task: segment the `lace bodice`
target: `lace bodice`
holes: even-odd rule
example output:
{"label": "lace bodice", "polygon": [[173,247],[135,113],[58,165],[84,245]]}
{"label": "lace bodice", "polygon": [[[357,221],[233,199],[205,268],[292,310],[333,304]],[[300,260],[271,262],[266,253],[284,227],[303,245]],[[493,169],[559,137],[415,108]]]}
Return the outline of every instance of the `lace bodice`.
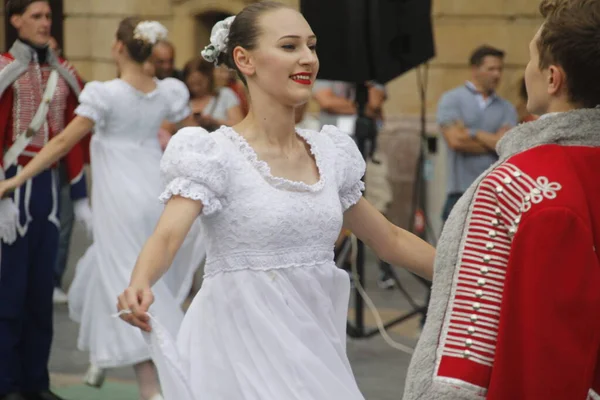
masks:
{"label": "lace bodice", "polygon": [[334,244],[342,227],[343,212],[359,200],[364,186],[361,180],[365,170],[365,163],[352,138],[331,126],[325,126],[321,132],[301,130],[297,133],[308,143],[315,158],[321,179],[312,185],[273,176],[267,163],[260,160],[246,140],[231,128],[223,127],[211,134],[200,128],[186,128],[177,133],[169,143],[161,163],[161,169],[167,185],[160,199],[166,202],[173,194],[201,201],[204,205],[201,219],[204,226],[207,243],[207,264],[205,270],[208,275],[225,270],[282,268],[298,265],[311,265],[332,261]]}
{"label": "lace bodice", "polygon": [[161,81],[156,81],[157,85],[156,89],[148,93],[141,92],[122,80],[116,79],[105,82],[92,81],[86,85],[79,98],[80,104],[76,110],[76,114],[93,120],[95,124],[95,134],[101,136],[103,140],[134,142],[139,143],[148,140],[157,141],[157,135],[161,124],[165,119],[174,122],[179,122],[191,114],[189,106],[189,92],[183,83],[173,78],[168,78]]}

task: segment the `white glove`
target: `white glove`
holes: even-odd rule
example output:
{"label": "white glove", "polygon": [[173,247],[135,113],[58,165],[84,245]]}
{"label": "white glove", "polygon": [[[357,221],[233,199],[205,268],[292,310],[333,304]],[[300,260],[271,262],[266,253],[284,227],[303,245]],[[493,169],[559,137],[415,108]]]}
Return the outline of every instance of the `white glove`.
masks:
{"label": "white glove", "polygon": [[4,199],[0,200],[0,240],[9,245],[14,243],[17,238],[17,226],[19,218],[19,209],[9,197]]}
{"label": "white glove", "polygon": [[93,226],[92,213],[91,208],[89,204],[88,198],[86,198],[75,201],[73,207],[76,221],[82,224],[86,230],[88,236],[91,240],[93,237]]}

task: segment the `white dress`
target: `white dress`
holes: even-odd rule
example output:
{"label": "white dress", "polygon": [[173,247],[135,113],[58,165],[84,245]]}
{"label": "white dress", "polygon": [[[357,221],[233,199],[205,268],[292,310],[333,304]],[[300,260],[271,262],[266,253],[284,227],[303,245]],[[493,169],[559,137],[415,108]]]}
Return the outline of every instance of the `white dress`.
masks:
{"label": "white dress", "polygon": [[346,322],[350,288],[348,274],[334,265],[334,244],[342,227],[343,212],[360,199],[365,164],[351,137],[328,125],[322,132],[299,130],[298,134],[309,144],[321,175],[318,183],[309,185],[272,176],[268,165],[260,160],[246,141],[231,128],[223,127],[211,134],[199,128],[185,128],[171,140],[160,165],[168,185],[161,198],[165,201],[175,194],[203,202],[204,208],[200,219],[206,235],[207,259],[203,286],[187,312],[176,342],[167,328],[169,324],[151,307],[153,333],[148,336],[166,400],[363,400],[354,378],[346,353]]}
{"label": "white dress", "polygon": [[[80,323],[78,346],[80,350],[89,351],[91,362],[102,368],[126,366],[150,359],[150,352],[140,331],[115,318],[117,297],[128,286],[133,268],[144,244],[152,233],[164,207],[157,199],[164,187],[160,175],[160,162],[162,154],[157,135],[162,121],[180,122],[190,114],[187,89],[184,84],[174,79],[159,80],[154,91],[146,94],[137,90],[124,81],[118,79],[102,83],[96,82],[88,83],[81,94],[76,114],[95,121],[95,130],[91,143],[92,175],[92,199],[94,243],[78,263],[74,281],[69,292],[69,305],[71,318]],[[153,287],[156,298],[154,312],[167,322],[172,334],[176,334],[183,317],[180,305],[192,282],[191,277],[202,258],[202,254],[195,254],[195,240],[197,235],[191,234],[169,273]]]}

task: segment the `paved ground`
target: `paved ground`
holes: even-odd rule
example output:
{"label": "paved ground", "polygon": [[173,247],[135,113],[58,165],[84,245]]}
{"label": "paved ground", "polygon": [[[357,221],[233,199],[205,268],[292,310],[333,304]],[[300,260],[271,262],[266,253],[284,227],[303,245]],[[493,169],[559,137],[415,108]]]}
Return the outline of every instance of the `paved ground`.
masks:
{"label": "paved ground", "polygon": [[[53,384],[57,392],[69,400],[138,400],[137,392],[133,383],[133,372],[129,368],[110,371],[107,384],[100,390],[89,388],[80,384],[81,378],[87,367],[87,354],[77,351],[76,346],[78,326],[68,319],[67,306],[56,306],[55,311],[55,337],[50,365]],[[356,377],[367,400],[401,400],[406,372],[410,356],[388,346],[379,334],[370,339],[349,339],[347,349]],[[376,281],[378,274],[377,260],[368,252],[366,267],[367,290],[385,321],[393,319],[400,314],[410,309],[410,305],[399,291],[387,291],[377,288]],[[389,191],[384,179],[385,165],[370,167],[368,178],[369,186],[368,197],[381,210],[389,199]],[[418,318],[412,318],[406,322],[389,330],[391,337],[399,342],[413,346],[418,336]],[[74,272],[74,266],[89,244],[78,226],[73,237],[69,269],[65,277],[65,285],[69,285]],[[422,302],[425,296],[425,288],[414,277],[402,270],[397,270],[401,281],[407,289],[418,301]],[[371,314],[365,310],[366,323],[371,329],[375,324]],[[351,308],[350,319],[354,315]],[[351,305],[355,304],[351,298]]]}

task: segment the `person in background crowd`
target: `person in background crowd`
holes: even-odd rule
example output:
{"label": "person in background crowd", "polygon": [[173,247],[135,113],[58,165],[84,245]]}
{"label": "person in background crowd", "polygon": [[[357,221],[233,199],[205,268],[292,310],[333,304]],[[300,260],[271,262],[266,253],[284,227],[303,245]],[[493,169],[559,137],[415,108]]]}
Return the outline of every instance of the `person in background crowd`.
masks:
{"label": "person in background crowd", "polygon": [[471,79],[464,84],[444,94],[438,103],[437,120],[448,148],[447,197],[442,215],[444,222],[457,201],[478,176],[497,161],[496,145],[508,130],[517,124],[517,114],[514,106],[497,94],[496,90],[501,81],[504,65],[505,52],[489,46],[481,46],[473,51],[469,61],[471,69]]}
{"label": "person in background crowd", "polygon": [[214,65],[199,57],[188,62],[183,71],[183,77],[190,93],[190,105],[194,118],[198,125],[210,131],[217,130],[221,125],[232,126],[238,123],[244,118],[238,97],[230,88],[226,87],[217,88],[215,84]]}
{"label": "person in background crowd", "polygon": [[227,87],[234,91],[238,98],[240,102],[241,109],[244,117],[246,116],[249,110],[249,106],[247,96],[247,92],[245,86],[239,80],[236,75],[235,71],[232,71],[227,67],[223,65],[218,65],[220,66],[215,67],[215,87],[218,88]]}
{"label": "person in background crowd", "polygon": [[154,65],[156,78],[160,80],[167,78],[175,78],[179,80],[183,80],[182,72],[175,68],[175,61],[176,53],[174,45],[170,42],[166,40],[161,40],[154,46],[151,59]]}

